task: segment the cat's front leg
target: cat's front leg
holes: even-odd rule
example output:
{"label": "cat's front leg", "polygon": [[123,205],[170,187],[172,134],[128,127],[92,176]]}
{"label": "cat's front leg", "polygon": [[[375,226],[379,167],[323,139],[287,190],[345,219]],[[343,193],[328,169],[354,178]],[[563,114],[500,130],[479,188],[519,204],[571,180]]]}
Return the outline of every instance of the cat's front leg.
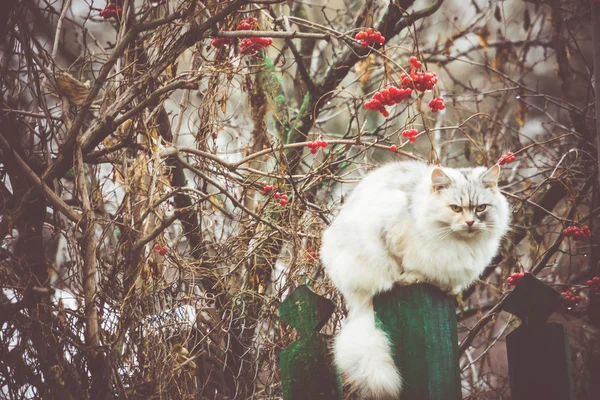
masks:
{"label": "cat's front leg", "polygon": [[397,284],[401,286],[407,286],[418,283],[430,283],[426,276],[421,273],[417,271],[403,271],[399,276],[396,281]]}

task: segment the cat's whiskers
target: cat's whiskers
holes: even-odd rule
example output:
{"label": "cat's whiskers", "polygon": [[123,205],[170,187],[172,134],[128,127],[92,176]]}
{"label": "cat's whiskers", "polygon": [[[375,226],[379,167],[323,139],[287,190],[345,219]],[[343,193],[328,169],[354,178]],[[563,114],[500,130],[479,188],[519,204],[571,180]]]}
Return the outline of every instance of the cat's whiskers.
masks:
{"label": "cat's whiskers", "polygon": [[[429,233],[433,232],[433,234],[429,236],[425,237],[425,241],[428,242],[435,239],[436,237],[441,236],[447,233],[451,234],[454,232],[450,226],[445,226],[445,227],[434,229],[430,231],[429,232]],[[435,242],[438,244],[439,240]]]}

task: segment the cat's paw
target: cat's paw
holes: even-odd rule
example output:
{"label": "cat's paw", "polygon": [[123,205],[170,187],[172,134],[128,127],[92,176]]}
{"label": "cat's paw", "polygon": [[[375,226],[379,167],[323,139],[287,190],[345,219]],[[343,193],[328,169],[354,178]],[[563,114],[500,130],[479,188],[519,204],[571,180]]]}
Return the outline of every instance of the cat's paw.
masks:
{"label": "cat's paw", "polygon": [[429,281],[424,275],[419,272],[413,271],[403,272],[400,276],[396,282],[399,285],[403,286],[407,286],[418,283],[428,283]]}

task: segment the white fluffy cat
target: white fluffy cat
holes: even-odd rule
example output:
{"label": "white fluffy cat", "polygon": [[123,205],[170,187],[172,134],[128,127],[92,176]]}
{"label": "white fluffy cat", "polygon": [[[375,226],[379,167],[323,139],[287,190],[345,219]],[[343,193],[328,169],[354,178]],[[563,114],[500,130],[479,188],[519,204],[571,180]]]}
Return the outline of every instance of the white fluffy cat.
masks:
{"label": "white fluffy cat", "polygon": [[345,299],[349,309],[348,319],[334,341],[334,357],[338,368],[364,399],[398,399],[402,386],[401,377],[394,364],[387,336],[375,326],[372,299],[374,295],[392,288],[395,283],[406,285],[417,282],[428,282],[454,294],[459,293],[475,281],[497,252],[501,239],[508,229],[510,215],[508,202],[496,186],[501,167],[465,169],[440,168],[417,162],[398,162],[383,166],[368,174],[356,187],[329,228],[324,232],[321,255],[326,271]]}

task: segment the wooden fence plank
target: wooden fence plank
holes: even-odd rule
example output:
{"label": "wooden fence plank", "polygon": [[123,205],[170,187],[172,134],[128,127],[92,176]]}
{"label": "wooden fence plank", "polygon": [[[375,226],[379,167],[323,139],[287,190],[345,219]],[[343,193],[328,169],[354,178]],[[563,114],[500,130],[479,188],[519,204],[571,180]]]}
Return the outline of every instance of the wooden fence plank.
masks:
{"label": "wooden fence plank", "polygon": [[300,286],[283,301],[279,309],[281,318],[297,330],[299,336],[296,342],[289,346],[280,353],[280,361],[283,396],[285,400],[342,400],[341,379],[335,368],[331,359],[328,344],[329,336],[318,333],[334,311],[334,303],[327,299],[314,293],[307,285]]}
{"label": "wooden fence plank", "polygon": [[559,324],[545,322],[551,314],[560,304],[562,299],[560,294],[530,274],[526,274],[520,281],[513,291],[506,298],[504,310],[518,316],[522,321],[522,325],[510,333],[506,338],[511,389],[513,400],[528,400],[533,399],[556,400],[575,400],[574,392],[569,340],[566,328]]}
{"label": "wooden fence plank", "polygon": [[457,324],[454,298],[447,295],[437,288],[428,284],[416,284],[406,287],[396,287],[392,291],[381,294],[374,299],[374,307],[376,314],[376,322],[386,333],[393,344],[394,360],[402,375],[404,386],[400,399],[405,400],[461,400],[461,391],[458,352]]}

